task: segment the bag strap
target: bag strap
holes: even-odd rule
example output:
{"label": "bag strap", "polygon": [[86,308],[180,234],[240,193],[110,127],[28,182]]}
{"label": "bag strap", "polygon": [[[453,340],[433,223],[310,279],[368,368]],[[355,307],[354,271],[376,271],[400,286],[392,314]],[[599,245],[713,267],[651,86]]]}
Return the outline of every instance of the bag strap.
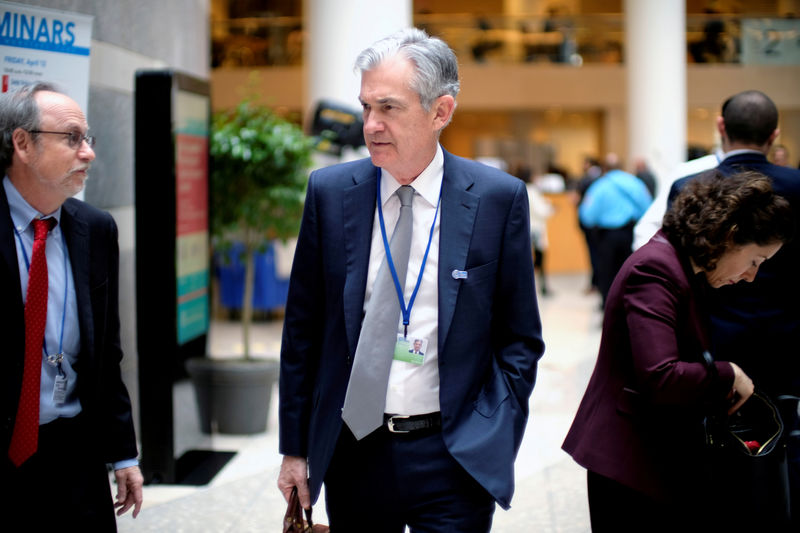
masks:
{"label": "bag strap", "polygon": [[293,533],[297,531],[309,532],[313,529],[312,514],[312,509],[303,509],[306,519],[306,524],[303,523],[303,514],[300,510],[302,507],[299,500],[297,487],[295,486],[292,490],[284,519],[284,533]]}
{"label": "bag strap", "polygon": [[719,372],[716,365],[713,357],[707,349],[702,352],[702,357],[706,368],[711,376],[713,381],[716,382],[719,380]]}
{"label": "bag strap", "polygon": [[[703,363],[712,379],[712,383],[718,383],[720,379],[719,372],[716,365],[715,360],[708,349],[704,349],[702,355]],[[726,409],[720,409],[716,412],[716,408],[719,408],[721,404],[715,402],[711,404],[710,416],[707,416],[706,424],[720,424],[722,421],[727,419]]]}
{"label": "bag strap", "polygon": [[312,515],[312,508],[308,508],[310,509],[304,509],[307,525],[307,531],[312,531],[314,524],[313,526]]}

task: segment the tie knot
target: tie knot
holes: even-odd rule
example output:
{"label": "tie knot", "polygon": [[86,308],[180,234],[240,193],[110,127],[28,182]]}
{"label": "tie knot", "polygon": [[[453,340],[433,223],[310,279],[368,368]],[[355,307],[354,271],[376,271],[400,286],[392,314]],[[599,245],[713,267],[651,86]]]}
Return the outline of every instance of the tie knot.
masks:
{"label": "tie knot", "polygon": [[34,225],[34,239],[39,240],[46,239],[47,234],[57,223],[56,219],[52,217],[49,217],[44,219],[34,219],[33,223]]}
{"label": "tie knot", "polygon": [[401,202],[401,206],[411,206],[413,197],[414,189],[410,186],[401,186],[396,192]]}

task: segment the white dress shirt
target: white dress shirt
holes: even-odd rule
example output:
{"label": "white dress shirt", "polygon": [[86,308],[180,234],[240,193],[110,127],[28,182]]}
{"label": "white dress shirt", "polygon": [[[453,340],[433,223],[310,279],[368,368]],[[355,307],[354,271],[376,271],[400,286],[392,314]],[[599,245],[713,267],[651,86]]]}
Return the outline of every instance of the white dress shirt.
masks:
{"label": "white dress shirt", "polygon": [[[431,226],[436,218],[426,263],[419,289],[411,311],[408,329],[408,340],[413,344],[413,339],[427,339],[423,365],[393,360],[387,390],[385,413],[413,415],[439,411],[438,334],[438,285],[439,231],[441,215],[435,217],[443,178],[443,150],[438,146],[435,156],[429,165],[411,184],[415,191],[412,204],[413,224],[410,255],[404,289],[404,297],[407,306],[415,287],[431,233]],[[399,217],[400,201],[395,192],[401,186],[390,173],[382,169],[380,194],[387,237],[391,235]],[[378,269],[385,256],[385,249],[376,208],[373,226],[366,294],[364,305],[365,310],[371,295]],[[398,322],[398,333],[403,333],[402,316]]]}
{"label": "white dress shirt", "polygon": [[681,163],[672,171],[667,179],[659,179],[656,196],[648,209],[635,225],[634,230],[634,239],[632,248],[634,251],[647,243],[660,228],[666,211],[668,199],[672,184],[679,179],[714,168],[721,162],[723,155],[722,151],[718,150],[711,154]]}

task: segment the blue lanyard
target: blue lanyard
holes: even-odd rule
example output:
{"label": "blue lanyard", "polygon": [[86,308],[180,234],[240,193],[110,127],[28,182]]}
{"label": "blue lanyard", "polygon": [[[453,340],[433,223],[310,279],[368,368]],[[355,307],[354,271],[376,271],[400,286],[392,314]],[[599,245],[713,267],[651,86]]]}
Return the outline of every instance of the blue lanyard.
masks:
{"label": "blue lanyard", "polygon": [[[64,257],[64,296],[62,314],[61,328],[59,342],[59,349],[55,361],[57,364],[59,372],[61,371],[61,363],[60,358],[63,354],[63,337],[64,333],[68,291],[68,277],[66,251],[66,243],[64,233],[65,232],[61,231]],[[29,271],[30,267],[30,263],[20,234],[15,226],[15,232],[18,238],[27,270]],[[49,360],[50,356],[46,343],[46,335],[43,339],[43,349]]]}
{"label": "blue lanyard", "polygon": [[421,282],[432,240],[441,199],[441,191],[444,179],[442,183],[437,201],[436,209],[430,231],[426,250],[420,268],[417,281],[407,307],[406,305],[403,292],[391,254],[389,243],[387,238],[382,210],[381,199],[381,168],[377,167],[377,187],[376,200],[379,217],[380,227],[386,254],[387,261],[394,283],[402,313],[404,328],[404,337],[407,337],[407,332],[411,311]]}

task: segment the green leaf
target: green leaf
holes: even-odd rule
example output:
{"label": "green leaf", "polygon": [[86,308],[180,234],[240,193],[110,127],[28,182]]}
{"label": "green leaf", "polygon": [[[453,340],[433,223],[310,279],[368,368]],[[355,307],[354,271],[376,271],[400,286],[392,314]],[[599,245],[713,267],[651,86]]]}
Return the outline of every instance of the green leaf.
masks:
{"label": "green leaf", "polygon": [[315,140],[306,136],[298,126],[277,115],[270,108],[244,100],[234,109],[216,113],[212,117],[212,130],[210,138],[211,168],[210,172],[212,213],[211,218],[211,231],[217,241],[223,242],[230,237],[230,229],[240,224],[246,224],[248,229],[269,238],[288,239],[296,234],[302,214],[303,200]]}

